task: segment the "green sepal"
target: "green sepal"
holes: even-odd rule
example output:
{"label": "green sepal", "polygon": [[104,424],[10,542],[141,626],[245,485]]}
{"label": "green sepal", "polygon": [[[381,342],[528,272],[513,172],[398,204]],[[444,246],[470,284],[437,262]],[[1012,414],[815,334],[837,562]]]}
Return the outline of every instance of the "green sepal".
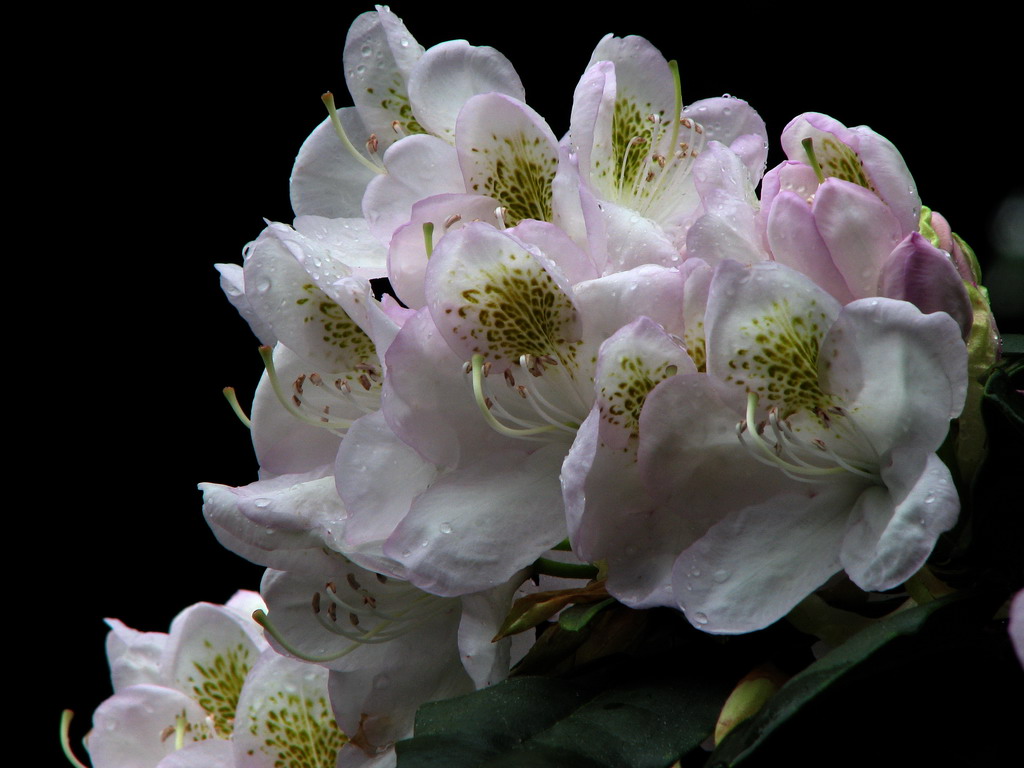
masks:
{"label": "green sepal", "polygon": [[581,588],[568,589],[539,592],[517,599],[510,610],[494,639],[496,641],[502,638],[528,630],[546,621],[568,606],[576,604],[589,604],[604,601],[609,598],[603,582],[595,582]]}

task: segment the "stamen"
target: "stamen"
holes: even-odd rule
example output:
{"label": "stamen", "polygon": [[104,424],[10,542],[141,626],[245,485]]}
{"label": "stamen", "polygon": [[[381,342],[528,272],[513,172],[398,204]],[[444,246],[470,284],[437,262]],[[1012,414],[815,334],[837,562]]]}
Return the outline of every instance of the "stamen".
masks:
{"label": "stamen", "polygon": [[809,164],[813,170],[818,180],[819,184],[825,182],[825,176],[816,157],[813,145],[813,139],[810,137],[802,139],[801,144],[808,158]]}
{"label": "stamen", "polygon": [[455,213],[448,217],[445,222],[444,226],[446,230],[462,219],[461,214]]}
{"label": "stamen", "polygon": [[379,141],[377,135],[372,132],[366,143],[367,151],[371,154],[377,154],[379,147]]}
{"label": "stamen", "polygon": [[184,748],[185,734],[188,727],[188,723],[184,715],[177,715],[175,722],[175,751]]}
{"label": "stamen", "polygon": [[[878,473],[868,464],[861,464],[841,456],[820,438],[812,438],[806,441],[796,435],[787,422],[779,418],[778,409],[775,405],[770,408],[767,422],[759,424],[756,430],[750,430],[749,425],[754,423],[757,394],[749,393],[745,419],[737,424],[736,433],[739,440],[751,453],[754,458],[767,465],[777,467],[789,478],[803,482],[816,482],[819,477],[847,472],[874,482],[878,482]],[[813,451],[814,462],[824,460],[836,466],[821,466],[801,456],[801,450],[806,456],[808,451]],[[765,430],[770,425],[775,442],[769,443],[764,436]],[[844,420],[857,435],[861,432],[852,420]],[[814,409],[818,414],[822,409]],[[839,409],[838,413],[846,414]]]}
{"label": "stamen", "polygon": [[73,711],[69,709],[65,709],[62,713],[60,725],[60,743],[65,756],[74,768],[87,768],[74,754],[70,745],[70,724],[74,715]]}
{"label": "stamen", "polygon": [[234,413],[245,426],[250,429],[252,428],[252,423],[250,419],[245,413],[237,399],[237,395],[233,387],[225,387],[222,391]]}
{"label": "stamen", "polygon": [[487,404],[487,399],[483,391],[483,355],[475,354],[471,360],[473,377],[472,381],[474,394],[480,411],[486,421],[493,429],[501,434],[511,437],[525,437],[540,434],[554,430],[554,426],[544,426],[522,429],[511,428],[501,423],[495,418]]}
{"label": "stamen", "polygon": [[272,388],[279,401],[286,410],[300,420],[313,426],[344,430],[348,429],[352,425],[352,420],[340,419],[329,419],[325,424],[321,416],[314,420],[301,410],[303,406],[302,400],[296,395],[287,396],[283,389],[273,361],[273,349],[266,346],[261,346],[260,351]]}
{"label": "stamen", "polygon": [[428,259],[432,256],[433,246],[433,234],[434,226],[432,222],[425,222],[422,226],[426,254]]}
{"label": "stamen", "polygon": [[333,94],[329,91],[323,94],[321,98],[328,110],[332,124],[338,137],[349,152],[363,165],[378,174],[383,174],[387,172],[384,169],[369,160],[355,148],[345,132],[335,105]]}

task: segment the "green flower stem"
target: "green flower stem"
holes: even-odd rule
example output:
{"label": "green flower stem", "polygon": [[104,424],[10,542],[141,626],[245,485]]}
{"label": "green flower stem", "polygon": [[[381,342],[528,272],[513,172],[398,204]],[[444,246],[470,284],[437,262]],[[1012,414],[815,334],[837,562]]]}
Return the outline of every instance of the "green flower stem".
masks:
{"label": "green flower stem", "polygon": [[595,566],[584,564],[565,563],[545,558],[539,558],[532,564],[533,573],[566,578],[574,578],[591,580],[597,578],[598,570]]}
{"label": "green flower stem", "polygon": [[550,548],[554,551],[573,551],[568,537],[562,541]]}

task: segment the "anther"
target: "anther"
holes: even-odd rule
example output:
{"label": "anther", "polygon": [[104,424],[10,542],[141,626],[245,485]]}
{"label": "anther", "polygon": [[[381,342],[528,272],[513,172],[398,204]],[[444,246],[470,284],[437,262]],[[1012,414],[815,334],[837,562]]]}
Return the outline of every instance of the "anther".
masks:
{"label": "anther", "polygon": [[376,579],[382,584],[386,584],[388,581],[388,577],[382,574],[376,573],[378,574],[375,574]]}
{"label": "anther", "polygon": [[346,394],[351,394],[351,388],[348,383],[344,380],[339,378],[334,381],[335,387]]}
{"label": "anther", "polygon": [[490,410],[493,406],[493,402],[490,397],[485,397],[484,399],[484,403],[487,409]]}
{"label": "anther", "polygon": [[349,573],[346,577],[347,582],[353,590],[358,592],[361,588],[361,586],[358,582],[353,574]]}
{"label": "anther", "polygon": [[332,622],[335,622],[337,619],[337,608],[336,604],[332,602],[328,606],[327,613]]}
{"label": "anther", "polygon": [[492,361],[488,361],[483,364],[482,369],[482,373],[485,378],[488,376],[492,366]]}
{"label": "anther", "polygon": [[512,373],[510,369],[506,369],[503,374],[504,378],[506,382],[509,387],[515,387],[515,380]]}
{"label": "anther", "polygon": [[359,620],[358,616],[354,613],[348,613],[350,623],[356,628],[359,624]]}
{"label": "anther", "polygon": [[303,394],[303,384],[307,375],[302,374],[294,381],[294,388],[299,395]]}
{"label": "anther", "polygon": [[378,152],[379,145],[379,141],[377,135],[373,133],[371,133],[366,143],[366,146],[369,153],[374,154]]}
{"label": "anther", "polygon": [[659,153],[651,156],[659,166],[659,167],[664,168],[667,162],[665,156]]}
{"label": "anther", "polygon": [[370,379],[366,374],[361,374],[359,377],[359,381],[365,390],[369,391],[372,386]]}
{"label": "anther", "polygon": [[645,181],[649,183],[650,182],[655,178],[655,174],[653,170],[649,170],[645,178]]}
{"label": "anther", "polygon": [[314,614],[319,614],[321,609],[320,604],[321,597],[319,592],[315,592],[312,597],[312,609]]}
{"label": "anther", "polygon": [[527,398],[527,391],[525,386],[519,385],[516,389],[522,398],[525,399]]}
{"label": "anther", "polygon": [[394,120],[391,124],[392,129],[395,133],[400,135],[403,133],[400,120]]}
{"label": "anther", "polygon": [[444,226],[446,230],[462,219],[461,214],[455,213],[448,217],[445,221]]}
{"label": "anther", "polygon": [[372,609],[376,609],[376,600],[374,596],[364,590],[361,592],[363,599],[363,604],[368,606]]}
{"label": "anther", "polygon": [[294,395],[292,397],[292,401],[296,407],[301,407],[302,403],[298,396]]}
{"label": "anther", "polygon": [[332,593],[337,594],[337,589],[335,583],[332,581],[330,581],[325,584],[325,588],[331,591]]}

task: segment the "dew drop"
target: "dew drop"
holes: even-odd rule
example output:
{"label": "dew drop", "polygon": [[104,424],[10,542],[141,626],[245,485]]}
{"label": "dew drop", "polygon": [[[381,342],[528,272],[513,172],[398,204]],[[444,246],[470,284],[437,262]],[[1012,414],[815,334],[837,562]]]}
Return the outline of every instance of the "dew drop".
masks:
{"label": "dew drop", "polygon": [[402,552],[402,556],[403,558],[407,558],[411,555],[411,551],[410,550],[406,550]]}
{"label": "dew drop", "polygon": [[699,624],[703,625],[708,623],[708,619],[707,615],[701,612],[694,613],[694,620]]}
{"label": "dew drop", "polygon": [[728,570],[718,570],[714,572],[712,577],[715,582],[719,584],[723,583],[729,578],[731,574]]}
{"label": "dew drop", "polygon": [[359,64],[355,69],[356,74],[361,75],[365,73],[366,69],[365,65]]}
{"label": "dew drop", "polygon": [[928,493],[924,499],[924,503],[926,504],[930,504],[934,503],[935,499],[935,495],[932,493]]}
{"label": "dew drop", "polygon": [[443,522],[439,527],[440,532],[443,534],[450,534],[452,531],[452,526],[447,522]]}
{"label": "dew drop", "polygon": [[402,38],[400,41],[400,46],[404,48],[405,48],[409,47],[410,43],[410,41],[406,38]]}
{"label": "dew drop", "polygon": [[428,547],[429,541],[425,539],[420,542],[420,547],[423,548]]}
{"label": "dew drop", "polygon": [[368,45],[364,45],[361,49],[361,54],[365,57],[371,55],[372,51],[371,47]]}
{"label": "dew drop", "polygon": [[268,507],[271,503],[269,499],[265,498],[259,498],[254,501],[254,506],[261,509]]}
{"label": "dew drop", "polygon": [[271,282],[267,278],[262,278],[256,282],[256,288],[257,292],[263,294],[270,290],[271,286]]}
{"label": "dew drop", "polygon": [[701,576],[702,571],[698,568],[692,568],[689,574],[692,577],[697,577]]}

